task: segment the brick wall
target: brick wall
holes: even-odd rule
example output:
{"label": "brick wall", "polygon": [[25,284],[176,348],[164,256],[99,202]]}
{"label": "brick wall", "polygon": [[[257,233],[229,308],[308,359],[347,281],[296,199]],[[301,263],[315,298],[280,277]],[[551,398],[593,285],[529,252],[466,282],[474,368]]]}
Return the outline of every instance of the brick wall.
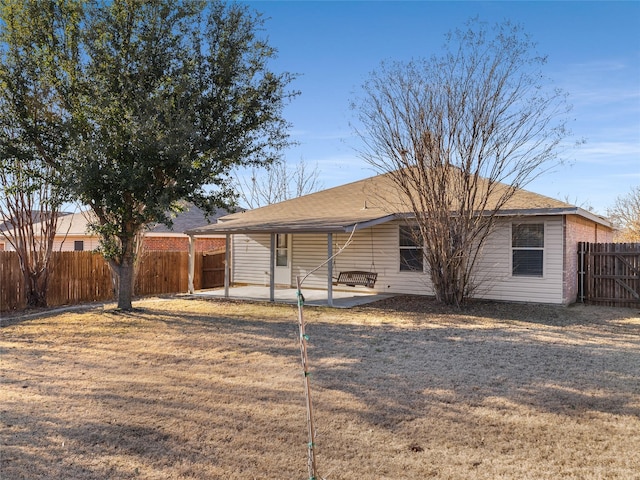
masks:
{"label": "brick wall", "polygon": [[[160,251],[188,251],[189,245],[188,237],[157,237],[145,237],[145,247],[147,250]],[[195,248],[198,252],[224,249],[225,245],[225,238],[196,238],[195,243]]]}
{"label": "brick wall", "polygon": [[584,218],[576,215],[568,215],[564,217],[564,246],[563,303],[566,304],[574,303],[577,298],[578,283],[577,279],[578,259],[578,242],[603,243],[609,243],[613,241],[613,231],[606,227]]}
{"label": "brick wall", "polygon": [[195,245],[196,251],[201,251],[205,252],[219,250],[224,250],[225,246],[225,238],[196,238]]}

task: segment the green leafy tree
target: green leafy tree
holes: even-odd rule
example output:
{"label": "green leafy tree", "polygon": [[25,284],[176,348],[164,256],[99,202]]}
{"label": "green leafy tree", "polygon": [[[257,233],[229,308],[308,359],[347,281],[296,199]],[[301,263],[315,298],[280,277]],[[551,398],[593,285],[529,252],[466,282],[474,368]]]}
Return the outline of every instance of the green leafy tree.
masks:
{"label": "green leafy tree", "polygon": [[363,142],[362,156],[378,170],[388,173],[407,200],[405,207],[414,214],[412,219],[420,236],[417,243],[425,246],[425,258],[436,298],[444,303],[459,305],[479,286],[473,274],[474,266],[499,214],[516,192],[557,162],[560,143],[567,135],[566,114],[569,110],[564,93],[554,88],[541,72],[546,59],[536,54],[535,46],[521,28],[506,22],[492,29],[477,21],[471,21],[467,29],[455,31],[448,35],[444,53],[427,59],[384,64],[364,85],[362,97],[353,103],[361,123],[359,132]]}
{"label": "green leafy tree", "polygon": [[[66,1],[32,15],[45,15],[44,23],[61,15],[71,27],[49,30],[50,35],[41,42],[50,54],[52,76],[51,85],[59,96],[65,124],[71,133],[69,143],[58,163],[75,197],[92,209],[98,221],[92,227],[101,237],[101,250],[109,261],[116,279],[119,309],[131,309],[136,240],[146,224],[154,222],[170,224],[169,212],[185,199],[208,211],[219,206],[227,206],[235,200],[229,173],[233,167],[245,165],[268,165],[278,159],[280,150],[288,143],[287,124],[281,114],[284,105],[296,93],[285,90],[294,76],[287,73],[277,74],[268,69],[268,63],[277,52],[258,36],[264,24],[261,16],[244,6],[215,3],[157,0],[142,2],[117,0],[110,2],[87,2],[70,16]],[[69,47],[67,31],[79,31],[77,46]],[[28,10],[32,2],[22,2]]]}

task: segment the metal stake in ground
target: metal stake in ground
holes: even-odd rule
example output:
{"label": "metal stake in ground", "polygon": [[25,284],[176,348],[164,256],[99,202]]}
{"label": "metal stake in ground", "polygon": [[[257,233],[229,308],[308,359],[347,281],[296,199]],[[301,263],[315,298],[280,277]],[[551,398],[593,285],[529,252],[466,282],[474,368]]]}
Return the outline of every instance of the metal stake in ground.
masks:
{"label": "metal stake in ground", "polygon": [[300,340],[301,358],[304,376],[304,383],[306,402],[308,433],[308,462],[309,480],[319,480],[320,478],[317,474],[317,470],[315,454],[315,433],[313,409],[312,403],[307,350],[307,345],[308,337],[305,331],[305,327],[303,311],[304,299],[301,290],[301,280],[297,275],[298,317]]}
{"label": "metal stake in ground", "polygon": [[350,245],[358,225],[359,224],[355,224],[347,241],[335,254],[309,272],[302,278],[296,275],[298,304],[298,319],[300,335],[300,344],[302,365],[303,367],[305,392],[307,412],[308,438],[308,460],[309,480],[321,480],[317,473],[317,469],[315,455],[315,432],[313,411],[308,364],[307,347],[308,336],[306,335],[303,311],[304,299],[301,289],[302,284],[308,276],[314,273],[327,264],[332,261]]}

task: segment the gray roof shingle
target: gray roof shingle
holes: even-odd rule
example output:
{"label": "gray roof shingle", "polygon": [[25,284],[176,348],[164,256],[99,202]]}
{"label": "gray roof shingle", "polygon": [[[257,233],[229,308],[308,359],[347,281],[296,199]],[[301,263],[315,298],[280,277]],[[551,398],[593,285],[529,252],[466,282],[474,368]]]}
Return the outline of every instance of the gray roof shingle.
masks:
{"label": "gray roof shingle", "polygon": [[[228,215],[220,218],[217,223],[188,230],[187,234],[238,233],[278,233],[346,232],[384,222],[410,214],[411,210],[407,205],[406,198],[397,188],[388,174],[383,174],[256,209]],[[519,189],[504,207],[502,211],[504,215],[540,215],[577,214],[589,217],[593,220],[608,226],[608,221],[565,202],[524,190]]]}

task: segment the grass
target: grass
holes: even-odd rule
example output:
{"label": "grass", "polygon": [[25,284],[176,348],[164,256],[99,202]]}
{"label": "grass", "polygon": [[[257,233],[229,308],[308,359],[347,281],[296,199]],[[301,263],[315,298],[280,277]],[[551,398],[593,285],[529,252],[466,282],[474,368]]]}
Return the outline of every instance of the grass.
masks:
{"label": "grass", "polygon": [[[640,315],[637,310],[589,307],[538,307],[504,304],[481,304],[460,312],[440,308],[430,302],[411,300],[352,310],[305,308],[317,432],[317,462],[324,479],[640,479]],[[0,330],[2,353],[0,368],[0,479],[306,479],[306,421],[295,306],[178,299],[152,299],[137,303],[138,310],[126,314],[109,308],[92,308],[6,321]]]}

